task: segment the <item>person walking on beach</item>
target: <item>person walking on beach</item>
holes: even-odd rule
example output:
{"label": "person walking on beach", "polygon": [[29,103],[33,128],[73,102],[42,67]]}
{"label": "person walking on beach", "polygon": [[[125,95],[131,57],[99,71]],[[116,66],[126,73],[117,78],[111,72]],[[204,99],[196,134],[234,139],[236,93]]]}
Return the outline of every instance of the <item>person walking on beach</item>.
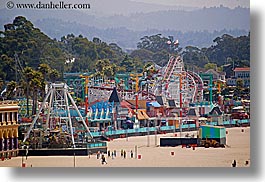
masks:
{"label": "person walking on beach", "polygon": [[248,159],[246,162],[245,160],[245,165],[248,165],[249,163]]}
{"label": "person walking on beach", "polygon": [[98,151],[97,154],[97,159],[99,159],[100,155],[100,151]]}
{"label": "person walking on beach", "polygon": [[116,158],[116,150],[114,150],[114,155]]}
{"label": "person walking on beach", "polygon": [[121,157],[123,157],[123,149],[121,149]]}
{"label": "person walking on beach", "polygon": [[107,164],[105,156],[102,154],[101,161],[102,159],[102,166],[105,162]]}
{"label": "person walking on beach", "polygon": [[234,160],[232,164],[232,167],[236,167],[236,160]]}
{"label": "person walking on beach", "polygon": [[91,152],[90,150],[88,153],[89,158],[90,158]]}
{"label": "person walking on beach", "polygon": [[123,154],[125,160],[126,157],[126,151],[124,149]]}
{"label": "person walking on beach", "polygon": [[112,159],[114,159],[114,152],[112,152],[111,155],[112,155]]}
{"label": "person walking on beach", "polygon": [[133,158],[133,151],[131,149],[130,155],[131,153],[131,158]]}
{"label": "person walking on beach", "polygon": [[110,157],[110,150],[108,150],[108,157]]}

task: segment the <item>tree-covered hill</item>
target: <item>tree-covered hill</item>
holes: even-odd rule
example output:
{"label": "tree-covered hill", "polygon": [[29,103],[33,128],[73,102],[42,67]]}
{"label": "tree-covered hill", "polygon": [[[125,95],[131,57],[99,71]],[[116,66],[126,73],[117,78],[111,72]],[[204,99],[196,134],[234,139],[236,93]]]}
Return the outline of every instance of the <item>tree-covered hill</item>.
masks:
{"label": "tree-covered hill", "polygon": [[222,67],[223,64],[229,63],[238,66],[250,66],[250,33],[246,36],[234,37],[227,34],[217,37],[213,40],[213,44],[209,47],[200,48],[193,45],[183,47],[174,37],[169,35],[165,37],[161,34],[146,35],[139,39],[136,49],[129,54],[125,53],[116,43],[110,43],[108,44],[99,38],[95,37],[91,40],[81,35],[76,36],[70,32],[66,35],[61,37],[60,40],[52,39],[44,33],[23,16],[18,16],[10,23],[4,25],[4,30],[0,32],[0,87],[3,91],[3,85],[7,90],[4,95],[5,98],[10,99],[19,96],[33,99],[33,110],[36,111],[36,107],[37,100],[43,100],[45,93],[45,85],[49,82],[54,82],[58,80],[63,80],[63,72],[91,72],[95,75],[105,76],[112,79],[116,73],[135,72],[143,72],[144,69],[155,63],[163,67],[167,62],[170,55],[182,55],[186,66],[191,66],[201,68]]}
{"label": "tree-covered hill", "polygon": [[[90,10],[80,11],[71,10],[61,11],[48,10],[20,9],[14,9],[11,11],[7,9],[0,9],[0,25],[1,27],[14,19],[18,15],[23,15],[37,27],[41,29],[48,37],[59,39],[63,36],[72,33],[75,35],[82,35],[91,40],[95,37],[98,37],[106,43],[115,43],[124,49],[135,49],[139,39],[144,36],[150,36],[154,34],[160,33],[164,35],[170,35],[178,38],[183,47],[191,45],[202,48],[210,46],[213,39],[224,34],[228,34],[234,36],[246,35],[250,29],[250,9],[241,7],[231,9],[223,6],[217,7],[202,8],[189,10],[175,7],[166,7],[162,8],[149,7],[143,8],[144,4],[139,4],[135,7],[136,2],[121,0],[115,2],[124,8],[117,7],[114,2],[106,0],[94,0],[91,4],[92,6]],[[126,15],[119,12],[127,12]],[[99,5],[103,2],[104,6]],[[111,11],[113,13],[106,13]],[[49,2],[49,0],[44,1]]]}
{"label": "tree-covered hill", "polygon": [[[52,70],[56,70],[62,79],[62,72],[83,72],[87,71],[105,75],[112,76],[118,72],[122,73],[128,71],[138,72],[142,70],[145,62],[151,61],[161,66],[165,65],[170,54],[178,54],[182,55],[185,62],[189,65],[194,65],[200,67],[205,67],[208,63],[212,63],[221,66],[227,62],[236,64],[235,66],[250,66],[250,35],[235,37],[225,34],[212,40],[213,44],[209,47],[200,48],[191,44],[184,47],[180,44],[174,44],[175,38],[169,35],[165,37],[161,34],[154,34],[150,36],[146,35],[139,39],[137,45],[137,49],[133,50],[130,54],[126,54],[118,44],[112,43],[108,44],[99,38],[94,37],[90,40],[86,37],[82,35],[76,36],[70,32],[58,40],[52,39],[35,26],[28,20],[24,17],[18,16],[10,23],[4,25],[4,30],[0,32],[0,59],[1,63],[0,68],[0,80],[7,81],[17,80],[16,75],[16,71],[21,73],[21,69],[29,67],[36,71],[41,64],[47,64]],[[18,60],[22,64],[18,66]],[[103,69],[98,69],[99,65]],[[17,60],[15,58],[16,54]]]}
{"label": "tree-covered hill", "polygon": [[[4,25],[4,30],[0,32],[0,63],[1,61],[0,70],[0,79],[4,81],[9,81],[16,80],[16,71],[23,74],[23,69],[27,67],[37,70],[40,64],[47,64],[50,68],[58,71],[60,79],[62,76],[63,72],[82,72],[86,71],[93,72],[97,72],[96,66],[98,60],[108,60],[110,65],[114,66],[116,71],[128,70],[127,64],[122,65],[124,61],[129,61],[134,65],[141,65],[140,59],[132,59],[128,54],[127,56],[117,44],[113,43],[108,44],[95,36],[91,41],[81,35],[77,36],[70,33],[60,38],[60,40],[52,39],[45,34],[39,29],[35,27],[29,20],[22,16],[18,16],[10,23]],[[141,67],[136,67],[137,69],[141,69]]]}
{"label": "tree-covered hill", "polygon": [[186,65],[195,66],[203,68],[210,63],[214,64],[219,67],[225,64],[234,64],[234,66],[241,67],[250,66],[250,33],[246,36],[234,37],[230,35],[226,34],[216,38],[213,40],[213,44],[209,47],[199,48],[195,46],[191,45],[184,47],[179,47],[182,46],[178,44],[174,44],[174,37],[172,36],[164,37],[160,34],[149,36],[145,36],[141,38],[137,45],[138,49],[133,51],[131,54],[132,57],[138,57],[144,60],[151,60],[158,64],[162,66],[166,64],[169,55],[176,54],[182,55],[184,61]]}
{"label": "tree-covered hill", "polygon": [[4,31],[0,31],[0,56],[1,65],[0,69],[2,74],[0,78],[3,80],[8,80],[10,81],[15,79],[15,72],[16,68],[15,55],[19,58],[22,68],[31,67],[35,70],[42,63],[48,64],[52,68],[58,70],[61,74],[64,70],[65,54],[59,47],[59,44],[53,40],[43,33],[42,33],[40,29],[34,27],[34,25],[24,17],[19,16],[14,19],[14,22],[4,25]]}

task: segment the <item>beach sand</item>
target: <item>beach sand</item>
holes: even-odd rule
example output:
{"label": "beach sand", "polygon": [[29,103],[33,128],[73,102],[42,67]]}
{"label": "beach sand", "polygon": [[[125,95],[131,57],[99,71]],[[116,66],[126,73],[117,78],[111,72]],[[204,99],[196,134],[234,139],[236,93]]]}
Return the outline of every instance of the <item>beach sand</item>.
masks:
{"label": "beach sand", "polygon": [[[230,167],[234,159],[237,163],[237,167],[249,167],[251,163],[250,160],[250,127],[239,127],[237,128],[227,128],[228,133],[226,142],[229,147],[223,148],[210,148],[196,147],[194,151],[193,148],[182,148],[181,146],[173,147],[163,147],[155,146],[155,137],[157,137],[157,145],[159,145],[159,138],[164,137],[173,137],[173,133],[145,136],[133,137],[117,139],[108,142],[108,150],[112,151],[117,150],[117,156],[113,159],[105,154],[107,164],[101,164],[101,160],[96,158],[96,155],[86,156],[42,156],[29,156],[26,161],[25,156],[24,158],[27,167],[95,167]],[[1,167],[22,167],[22,157],[14,157],[14,158],[0,162]],[[137,145],[137,154],[141,155],[141,159],[135,158],[135,147]],[[126,150],[126,158],[121,157],[121,149]],[[134,156],[131,159],[130,152],[132,149]],[[249,165],[245,165],[245,161],[249,161]],[[187,132],[182,132],[183,137]],[[177,137],[179,137],[181,133],[177,133]],[[192,134],[192,131],[187,133]],[[149,142],[147,141],[149,136]],[[171,155],[173,151],[174,155]]]}

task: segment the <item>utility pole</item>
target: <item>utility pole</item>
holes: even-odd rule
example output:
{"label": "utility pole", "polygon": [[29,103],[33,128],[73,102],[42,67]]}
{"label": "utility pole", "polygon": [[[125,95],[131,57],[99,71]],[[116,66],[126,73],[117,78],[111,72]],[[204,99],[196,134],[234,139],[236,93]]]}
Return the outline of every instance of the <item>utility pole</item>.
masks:
{"label": "utility pole", "polygon": [[82,76],[84,75],[80,75],[81,78],[85,78],[85,98],[84,96],[85,107],[86,121],[87,126],[89,126],[88,121],[87,115],[88,111],[88,82],[90,77],[91,76],[87,75]]}
{"label": "utility pole", "polygon": [[148,121],[147,126],[147,131],[148,129],[147,134],[147,147],[151,146],[150,145],[150,133],[149,128],[150,130],[149,126],[149,122],[150,122],[148,119],[147,123]]}
{"label": "utility pole", "polygon": [[74,167],[76,167],[76,161],[75,154],[75,150],[74,152]]}
{"label": "utility pole", "polygon": [[137,117],[138,111],[138,98],[139,84],[139,78],[138,77],[143,75],[141,74],[136,74],[138,73],[134,74],[130,74],[130,76],[135,77],[135,103],[136,115]]}
{"label": "utility pole", "polygon": [[24,70],[22,66],[18,57],[17,53],[15,53],[14,58],[15,56],[16,68],[16,83],[18,80],[18,78],[17,73],[19,68],[20,70],[20,72],[21,76],[27,84],[26,88],[27,98],[27,108],[26,106],[27,110],[27,117],[29,117],[29,80],[25,77],[24,72]]}
{"label": "utility pole", "polygon": [[[18,64],[17,66],[18,63],[17,58],[17,54],[16,52],[14,56],[15,60],[15,67],[16,65],[15,73],[16,85],[18,83],[18,79],[17,74]],[[17,98],[17,93],[16,95],[16,100]]]}

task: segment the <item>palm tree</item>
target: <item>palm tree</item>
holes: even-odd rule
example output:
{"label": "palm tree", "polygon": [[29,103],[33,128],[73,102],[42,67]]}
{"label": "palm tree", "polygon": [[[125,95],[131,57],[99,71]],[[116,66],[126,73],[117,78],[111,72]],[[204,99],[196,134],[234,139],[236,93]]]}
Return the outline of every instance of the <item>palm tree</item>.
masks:
{"label": "palm tree", "polygon": [[30,87],[29,89],[30,85],[30,81],[32,80],[33,76],[34,72],[33,74],[34,70],[30,67],[26,67],[24,70],[25,77],[26,83],[27,84],[26,87],[26,91],[27,107],[27,115],[29,118],[29,101]]}
{"label": "palm tree", "polygon": [[51,71],[51,69],[49,65],[47,64],[40,64],[38,68],[39,72],[40,72],[42,73],[44,82],[42,82],[41,89],[41,98],[44,99],[45,95],[45,86],[47,82],[47,79],[48,75]]}
{"label": "palm tree", "polygon": [[43,89],[42,88],[42,86],[45,81],[41,72],[37,71],[34,71],[33,73],[33,77],[30,83],[31,88],[33,88],[33,102],[32,111],[32,115],[36,114],[37,107],[38,97],[39,90]]}
{"label": "palm tree", "polygon": [[16,90],[15,90],[17,86],[17,83],[14,81],[12,81],[8,83],[7,86],[7,91],[6,95],[7,99],[12,99],[14,97],[15,93]]}
{"label": "palm tree", "polygon": [[55,69],[52,69],[49,75],[51,82],[55,82],[59,77],[60,76],[59,72]]}

